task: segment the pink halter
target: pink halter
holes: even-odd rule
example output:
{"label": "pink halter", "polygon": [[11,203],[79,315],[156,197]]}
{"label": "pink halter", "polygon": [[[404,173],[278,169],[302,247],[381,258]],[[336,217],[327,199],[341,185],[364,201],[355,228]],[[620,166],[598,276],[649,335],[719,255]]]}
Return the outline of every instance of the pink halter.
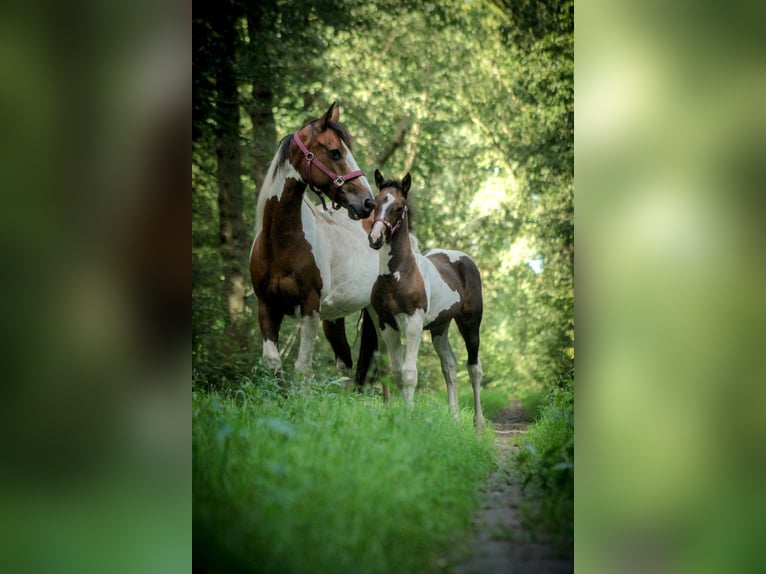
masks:
{"label": "pink halter", "polygon": [[373,223],[382,222],[390,231],[391,236],[393,237],[394,233],[398,230],[406,218],[408,210],[407,204],[405,204],[403,209],[402,214],[398,221],[393,225],[383,218],[376,218]]}
{"label": "pink halter", "polygon": [[[356,170],[344,175],[340,175],[335,173],[324,165],[320,160],[316,159],[313,153],[308,150],[301,140],[298,130],[293,134],[293,138],[304,155],[308,168],[308,184],[313,191],[318,194],[326,210],[326,206],[321,194],[323,190],[320,190],[312,183],[311,172],[312,163],[315,165],[331,179],[332,186],[334,190],[341,188],[346,182],[365,175],[361,170]],[[337,210],[341,206],[336,204],[335,199],[325,192],[331,200],[333,208]]]}

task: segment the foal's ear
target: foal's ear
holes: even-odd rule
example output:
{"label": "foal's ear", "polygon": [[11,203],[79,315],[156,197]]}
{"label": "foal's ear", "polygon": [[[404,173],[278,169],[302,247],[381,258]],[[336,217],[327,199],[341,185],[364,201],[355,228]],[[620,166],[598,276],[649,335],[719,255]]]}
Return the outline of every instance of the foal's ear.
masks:
{"label": "foal's ear", "polygon": [[384,178],[383,176],[378,169],[376,169],[374,175],[376,185],[380,190],[382,183],[383,185]]}
{"label": "foal's ear", "polygon": [[402,180],[401,184],[402,188],[402,192],[406,200],[411,184],[411,176],[409,172],[407,172],[407,173]]}
{"label": "foal's ear", "polygon": [[337,102],[333,102],[325,114],[321,117],[320,123],[322,130],[327,129],[330,121],[337,122],[339,118],[339,108]]}

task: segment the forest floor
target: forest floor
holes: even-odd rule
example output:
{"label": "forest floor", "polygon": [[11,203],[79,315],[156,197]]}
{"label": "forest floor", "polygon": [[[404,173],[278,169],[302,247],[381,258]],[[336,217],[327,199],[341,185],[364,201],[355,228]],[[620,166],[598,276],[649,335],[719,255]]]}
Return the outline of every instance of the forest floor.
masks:
{"label": "forest floor", "polygon": [[482,505],[473,518],[473,527],[467,549],[462,547],[459,554],[444,562],[450,564],[449,571],[455,574],[501,574],[525,573],[541,574],[574,572],[572,549],[563,553],[525,528],[523,517],[524,505],[535,504],[522,489],[521,484],[512,467],[512,455],[519,447],[515,444],[517,435],[525,433],[530,422],[526,417],[518,401],[513,401],[508,407],[501,411],[493,418],[498,452],[498,469],[490,475],[482,493]]}

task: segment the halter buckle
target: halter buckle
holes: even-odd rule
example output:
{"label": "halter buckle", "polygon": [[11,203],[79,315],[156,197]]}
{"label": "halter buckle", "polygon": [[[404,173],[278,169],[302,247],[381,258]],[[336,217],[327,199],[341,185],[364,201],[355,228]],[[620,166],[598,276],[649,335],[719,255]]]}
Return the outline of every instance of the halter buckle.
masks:
{"label": "halter buckle", "polygon": [[305,155],[305,157],[309,162],[313,160],[314,159],[314,155],[313,152],[308,151]]}
{"label": "halter buckle", "polygon": [[333,182],[334,185],[339,188],[345,183],[345,179],[341,175],[337,176]]}

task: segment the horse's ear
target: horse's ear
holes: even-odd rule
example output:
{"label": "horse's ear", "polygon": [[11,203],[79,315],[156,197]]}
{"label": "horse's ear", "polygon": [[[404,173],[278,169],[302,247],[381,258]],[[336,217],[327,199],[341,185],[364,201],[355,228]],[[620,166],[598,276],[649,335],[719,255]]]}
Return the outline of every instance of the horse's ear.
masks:
{"label": "horse's ear", "polygon": [[321,125],[322,130],[327,129],[330,121],[334,122],[338,122],[339,118],[339,108],[337,102],[333,102],[325,114],[322,116],[320,125]]}
{"label": "horse's ear", "polygon": [[382,175],[378,169],[376,169],[374,175],[376,186],[380,189],[384,179]]}
{"label": "horse's ear", "polygon": [[409,172],[407,172],[407,173],[402,180],[401,184],[402,186],[402,192],[406,200],[411,184],[411,176]]}

